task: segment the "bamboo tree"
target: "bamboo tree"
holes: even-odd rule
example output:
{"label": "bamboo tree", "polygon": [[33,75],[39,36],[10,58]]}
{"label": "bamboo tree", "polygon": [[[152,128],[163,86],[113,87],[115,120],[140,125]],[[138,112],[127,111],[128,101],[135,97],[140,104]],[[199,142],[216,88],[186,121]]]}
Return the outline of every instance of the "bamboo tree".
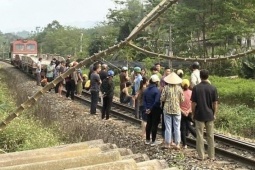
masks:
{"label": "bamboo tree", "polygon": [[213,62],[223,60],[227,60],[232,59],[245,57],[251,54],[253,54],[255,53],[255,49],[246,51],[246,52],[224,57],[208,58],[204,58],[204,59],[199,57],[191,58],[186,58],[174,56],[175,57],[170,57],[166,55],[153,52],[146,50],[137,46],[132,43],[128,43],[128,45],[136,50],[137,50],[147,55],[148,55],[160,58],[169,59],[179,61],[197,61],[205,63],[208,62]]}
{"label": "bamboo tree", "polygon": [[[169,7],[177,1],[178,0],[168,0],[172,2],[166,6],[162,9],[158,11],[157,10],[149,16],[154,16],[149,19],[150,20],[145,20],[138,29],[131,34],[123,41],[105,50],[95,54],[84,60],[74,67],[70,69],[66,72],[62,74],[55,79],[33,95],[34,96],[30,97],[23,103],[12,113],[4,120],[0,123],[0,130],[2,130],[13,120],[17,117],[20,116],[25,109],[29,108],[38,101],[39,98],[50,89],[56,86],[59,82],[63,81],[66,77],[75,71],[75,69],[81,68],[83,66],[91,62],[92,61],[99,59],[117,50],[118,50],[128,44],[128,42],[132,40],[139,32],[145,28],[158,17],[162,13]],[[158,8],[158,5],[157,7],[154,8]]]}

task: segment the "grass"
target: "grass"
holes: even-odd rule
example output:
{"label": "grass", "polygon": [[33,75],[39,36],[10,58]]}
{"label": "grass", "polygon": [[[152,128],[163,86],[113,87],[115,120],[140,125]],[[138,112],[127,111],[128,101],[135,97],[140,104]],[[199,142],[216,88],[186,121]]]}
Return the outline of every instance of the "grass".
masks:
{"label": "grass", "polygon": [[253,85],[254,87],[254,80],[238,78],[234,79],[225,78],[223,77],[211,76],[209,79],[214,86],[217,87],[219,95],[220,101],[221,102],[231,105],[241,105],[241,104],[250,106],[251,107],[255,107],[255,91]]}
{"label": "grass", "polygon": [[[4,130],[0,132],[0,147],[6,152],[12,152],[17,151],[28,150],[32,149],[52,146],[60,143],[59,137],[52,129],[44,127],[41,122],[35,119],[31,115],[27,115],[24,113],[23,115],[17,118],[8,125]],[[7,82],[2,80],[6,78],[2,76],[5,74],[0,74],[0,77],[2,81],[0,85],[0,120],[4,120],[11,112],[13,108],[16,108],[14,97],[10,92],[8,88],[7,84],[4,83]]]}
{"label": "grass", "polygon": [[[255,139],[255,108],[254,110],[255,104],[255,90],[253,90],[254,80],[250,80],[238,78],[234,79],[227,78],[215,76],[210,76],[209,78],[212,84],[218,89],[219,99],[220,103],[219,110],[215,124],[216,128],[223,131],[233,134]],[[115,96],[119,96],[119,77],[118,75],[114,77],[115,87]],[[88,73],[88,70],[84,70],[84,73]],[[189,78],[190,77],[184,77]]]}
{"label": "grass", "polygon": [[232,134],[241,136],[246,137],[251,139],[255,139],[255,109],[249,108],[245,105],[230,106],[225,104],[221,104],[219,108],[219,110],[218,114],[216,118],[215,125],[218,130],[221,130]]}

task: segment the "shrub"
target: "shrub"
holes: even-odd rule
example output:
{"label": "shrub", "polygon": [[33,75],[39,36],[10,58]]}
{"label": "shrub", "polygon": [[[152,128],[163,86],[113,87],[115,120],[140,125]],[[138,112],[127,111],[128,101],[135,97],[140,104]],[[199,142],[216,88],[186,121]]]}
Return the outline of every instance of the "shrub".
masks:
{"label": "shrub", "polygon": [[254,109],[248,108],[248,107],[244,105],[234,106],[229,106],[221,103],[220,107],[215,124],[216,128],[226,131],[232,134],[236,134],[242,136],[255,139],[255,114]]}
{"label": "shrub", "polygon": [[238,104],[244,104],[253,107],[255,106],[255,91],[253,90],[254,82],[253,80],[247,79],[238,78],[234,79],[225,78],[223,77],[211,76],[209,78],[212,84],[217,87],[219,95],[220,101],[221,102],[225,102],[223,103],[233,105]]}
{"label": "shrub", "polygon": [[[39,148],[51,146],[55,145],[59,143],[59,137],[55,134],[53,130],[48,128],[44,128],[42,124],[37,120],[30,116],[24,114],[23,112],[23,116],[17,118],[8,125],[4,130],[0,132],[0,148],[3,148],[7,152],[19,151],[24,150]],[[0,86],[0,120],[4,120],[4,119],[11,111],[11,109],[16,107],[12,95],[9,94],[9,90],[3,80]]]}

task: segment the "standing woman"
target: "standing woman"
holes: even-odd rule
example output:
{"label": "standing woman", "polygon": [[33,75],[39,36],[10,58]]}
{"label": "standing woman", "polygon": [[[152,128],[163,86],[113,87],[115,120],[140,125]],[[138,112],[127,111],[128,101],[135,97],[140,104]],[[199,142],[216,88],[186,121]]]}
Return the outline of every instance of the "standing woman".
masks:
{"label": "standing woman", "polygon": [[[149,81],[149,85],[147,89],[144,91],[143,102],[143,107],[144,105],[145,112],[147,115],[146,134],[146,140],[145,144],[147,145],[151,144],[151,146],[155,146],[156,144],[155,139],[156,141],[156,137],[159,121],[160,123],[160,92],[158,88],[158,84],[160,80],[158,76],[156,75],[152,75]],[[152,134],[152,141],[150,144],[150,137]]]}
{"label": "standing woman", "polygon": [[164,80],[169,85],[164,86],[161,96],[160,101],[165,103],[164,104],[163,110],[164,116],[164,120],[166,128],[165,131],[165,148],[170,148],[170,144],[172,140],[172,124],[173,122],[174,134],[174,138],[176,146],[176,149],[180,149],[180,140],[181,142],[180,136],[180,132],[181,112],[180,105],[184,100],[183,91],[180,85],[182,82],[182,80],[176,73],[172,72],[172,73],[165,77]]}
{"label": "standing woman", "polygon": [[[59,74],[59,75],[63,74],[66,70],[66,68],[65,63],[66,65],[65,61],[61,61],[60,65]],[[62,90],[65,82],[64,81],[64,80],[60,82],[58,88],[58,93],[59,97],[62,97]]]}
{"label": "standing woman", "polygon": [[[74,100],[74,94],[76,87],[78,78],[77,77],[77,70],[74,71],[74,72],[70,74],[70,80],[68,85],[69,87],[67,90],[66,97],[68,98],[71,93],[71,100]],[[74,67],[79,63],[75,62],[74,62],[72,66],[73,67]]]}
{"label": "standing woman", "polygon": [[146,70],[147,69],[143,68],[141,70],[141,76],[144,77],[146,76]]}
{"label": "standing woman", "polygon": [[115,86],[113,80],[114,73],[111,69],[110,71],[109,69],[107,78],[104,79],[100,88],[103,95],[103,100],[102,115],[102,119],[109,120],[109,112],[110,112],[113,99],[114,94],[114,90]]}
{"label": "standing woman", "polygon": [[147,113],[146,115],[145,110],[143,105],[143,101],[144,91],[146,90],[148,83],[148,81],[146,77],[143,77],[141,82],[140,83],[140,88],[138,93],[138,97],[136,98],[138,98],[139,108],[139,118],[143,119],[142,120],[141,124],[142,132],[142,138],[144,139],[146,132],[145,127],[146,129],[147,119]]}
{"label": "standing woman", "polygon": [[77,79],[76,91],[78,96],[81,97],[82,93],[82,88],[83,90],[82,86],[83,80],[82,74],[82,70],[80,68],[78,69],[77,70],[77,77],[78,81]]}
{"label": "standing woman", "polygon": [[183,148],[187,149],[186,138],[187,130],[189,130],[194,137],[196,137],[196,133],[194,129],[191,127],[190,122],[192,120],[191,117],[191,111],[192,113],[191,104],[191,100],[192,91],[189,89],[190,83],[188,79],[183,79],[182,86],[184,93],[183,91],[184,97],[184,101],[180,104],[182,116],[181,119],[181,139],[183,146]]}

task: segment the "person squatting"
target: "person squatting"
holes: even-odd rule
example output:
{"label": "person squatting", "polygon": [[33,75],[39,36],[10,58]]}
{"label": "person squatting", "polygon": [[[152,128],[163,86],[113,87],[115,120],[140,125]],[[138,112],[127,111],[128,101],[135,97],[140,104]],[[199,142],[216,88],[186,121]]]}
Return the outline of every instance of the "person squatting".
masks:
{"label": "person squatting", "polygon": [[[75,61],[71,62],[70,56],[68,56],[68,58],[64,61],[59,61],[54,58],[53,59],[45,68],[42,68],[42,58],[39,58],[37,63],[36,64],[37,68],[36,69],[36,84],[43,87],[55,79],[55,78],[69,70],[70,68],[74,67],[79,63]],[[66,90],[66,98],[71,100],[72,101],[74,100],[74,96],[75,92],[80,98],[83,90],[88,77],[87,76],[86,74],[82,74],[82,73],[81,69],[76,69],[73,73],[68,76],[62,81],[57,84],[54,89],[55,93],[60,97],[64,97],[62,95],[63,86]],[[48,92],[51,92],[52,88],[51,90],[50,88]]]}
{"label": "person squatting", "polygon": [[[194,62],[191,67],[191,71],[190,80],[182,78],[184,74],[183,70],[177,70],[177,72],[172,72],[170,68],[166,67],[161,75],[161,66],[157,62],[151,69],[151,77],[147,78],[146,70],[138,66],[134,67],[130,75],[128,67],[122,67],[119,77],[120,81],[119,86],[120,94],[119,99],[120,103],[125,104],[134,108],[134,116],[142,120],[141,129],[141,135],[144,140],[146,145],[154,146],[158,144],[156,140],[157,136],[158,127],[161,121],[163,142],[161,144],[163,149],[187,149],[187,144],[186,139],[190,132],[196,139],[197,160],[202,160],[206,159],[204,149],[203,129],[206,128],[208,148],[208,159],[215,160],[214,135],[214,122],[216,118],[218,109],[218,95],[216,87],[213,86],[209,80],[209,71],[204,69],[199,70],[200,66],[198,62]],[[96,62],[90,66],[90,70],[88,75],[83,75],[81,70],[77,69],[64,80],[56,85],[55,90],[59,97],[62,97],[62,90],[65,85],[67,91],[66,98],[71,97],[71,100],[74,100],[74,95],[76,90],[77,95],[81,96],[82,90],[88,82],[91,95],[90,115],[97,115],[96,107],[101,98],[102,107],[101,114],[101,119],[106,120],[110,120],[110,112],[114,96],[115,85],[113,79],[115,74],[113,70],[108,70],[108,65]],[[41,84],[45,85],[45,81],[50,82],[55,78],[69,69],[76,66],[78,62],[71,62],[70,57],[65,61],[59,62],[53,59],[46,69],[44,78],[39,76],[42,70],[41,65],[42,59],[40,58],[37,64],[37,86],[42,78]],[[195,130],[191,124],[195,125]]]}

